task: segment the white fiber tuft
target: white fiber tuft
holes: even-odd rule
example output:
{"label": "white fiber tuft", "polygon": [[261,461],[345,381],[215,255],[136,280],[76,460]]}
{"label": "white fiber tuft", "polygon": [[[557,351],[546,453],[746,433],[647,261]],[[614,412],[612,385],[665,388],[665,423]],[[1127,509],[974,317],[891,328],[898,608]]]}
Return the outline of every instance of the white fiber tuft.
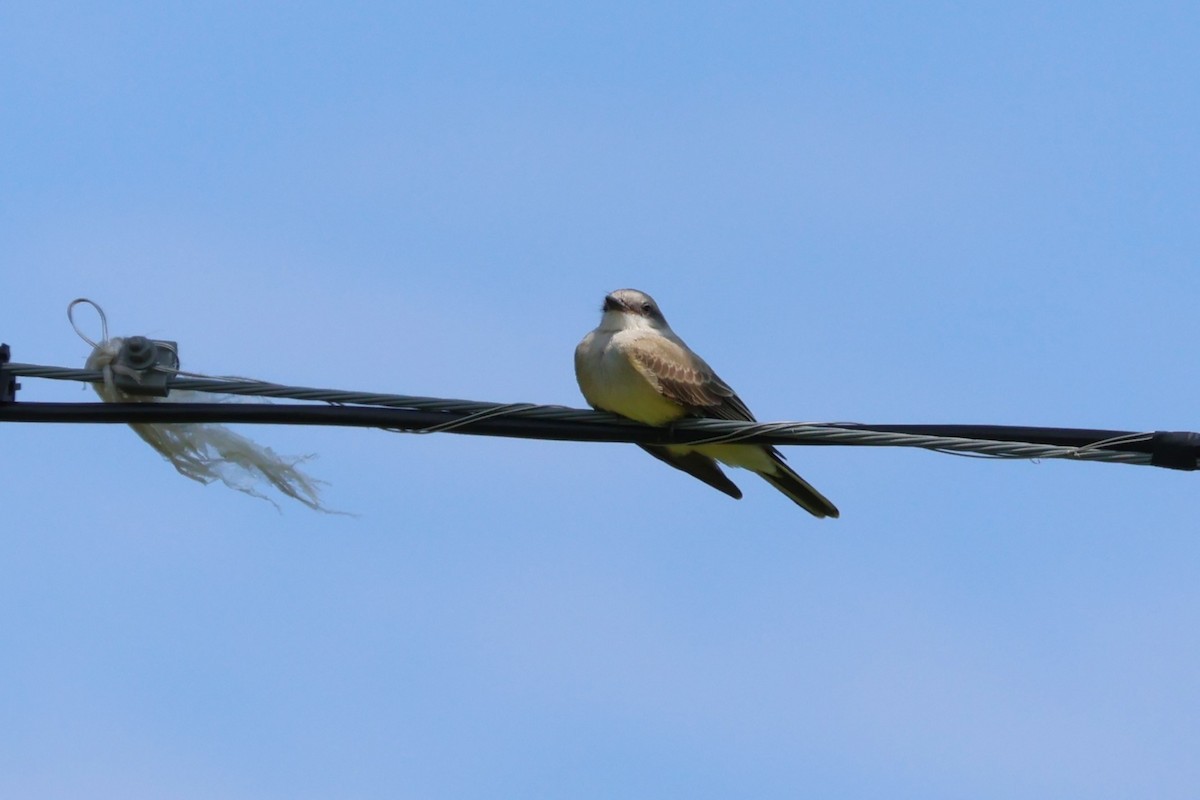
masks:
{"label": "white fiber tuft", "polygon": [[[268,483],[285,495],[317,511],[333,513],[321,504],[319,494],[321,482],[304,473],[298,466],[314,456],[284,457],[220,424],[178,423],[131,423],[130,427],[148,444],[166,459],[182,475],[204,484],[220,481],[231,488],[278,505],[258,489]],[[166,398],[128,393],[115,386],[114,375],[127,369],[116,362],[123,343],[122,337],[109,338],[103,311],[88,299],[78,299],[69,306],[69,315],[77,303],[91,304],[100,313],[103,329],[101,342],[94,342],[75,329],[94,348],[86,363],[86,368],[102,372],[105,381],[92,385],[104,402],[214,402],[214,396],[206,393],[174,390]]]}

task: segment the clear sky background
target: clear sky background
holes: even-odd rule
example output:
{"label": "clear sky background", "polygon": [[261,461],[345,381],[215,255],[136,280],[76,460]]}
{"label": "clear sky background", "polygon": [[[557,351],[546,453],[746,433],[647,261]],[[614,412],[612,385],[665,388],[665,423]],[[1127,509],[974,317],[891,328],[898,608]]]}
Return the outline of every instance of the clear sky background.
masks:
{"label": "clear sky background", "polygon": [[[1022,424],[1135,429],[1200,429],[1197,299],[1200,288],[1200,12],[1194,3],[815,4],[27,3],[0,6],[0,334],[18,361],[81,366],[89,350],[67,326],[65,305],[82,294],[105,306],[113,332],[179,340],[185,369],[294,383],[473,399],[581,405],[570,358],[608,291],[629,285],[653,293],[676,330],[730,382],[761,419]],[[0,796],[36,798],[494,798],[499,797],[1192,798],[1200,788],[1200,535],[1194,474],[1120,465],[977,460],[904,449],[789,448],[791,463],[842,508],[841,520],[815,521],[748,472],[733,474],[747,495],[738,503],[629,447],[305,428],[246,430],[281,453],[313,453],[331,505],[358,517],[327,516],[184,480],[125,427],[7,425],[0,430]],[[84,386],[25,380],[23,400],[90,400]]]}

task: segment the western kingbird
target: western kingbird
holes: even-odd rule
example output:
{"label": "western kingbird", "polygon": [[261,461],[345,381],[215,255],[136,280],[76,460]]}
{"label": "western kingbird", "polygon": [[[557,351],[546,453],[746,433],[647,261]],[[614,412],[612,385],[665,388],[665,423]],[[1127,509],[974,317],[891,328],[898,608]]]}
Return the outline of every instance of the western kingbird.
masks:
{"label": "western kingbird", "polygon": [[[608,411],[645,424],[663,426],[687,416],[752,422],[756,419],[735,392],[672,331],[652,297],[638,290],[622,289],[605,296],[600,325],[584,337],[574,352],[576,377],[584,397],[593,408]],[[639,445],[652,455],[739,500],[743,493],[722,471],[718,463],[750,469],[810,513],[819,518],[840,516],[834,505],[785,464],[782,454],[772,446],[741,444],[716,444],[708,445]]]}

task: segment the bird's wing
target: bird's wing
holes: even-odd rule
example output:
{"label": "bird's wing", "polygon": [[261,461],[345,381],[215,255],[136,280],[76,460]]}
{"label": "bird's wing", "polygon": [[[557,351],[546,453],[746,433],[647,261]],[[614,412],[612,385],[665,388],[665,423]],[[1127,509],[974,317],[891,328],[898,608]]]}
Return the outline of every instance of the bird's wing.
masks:
{"label": "bird's wing", "polygon": [[638,446],[664,462],[697,478],[712,487],[736,499],[741,499],[742,491],[725,475],[716,461],[697,452],[673,452],[669,447],[642,444]]}
{"label": "bird's wing", "polygon": [[742,421],[755,421],[753,415],[731,387],[718,377],[711,367],[681,342],[662,336],[638,338],[629,348],[628,353],[631,362],[641,375],[665,397],[686,407],[689,412],[697,416]]}

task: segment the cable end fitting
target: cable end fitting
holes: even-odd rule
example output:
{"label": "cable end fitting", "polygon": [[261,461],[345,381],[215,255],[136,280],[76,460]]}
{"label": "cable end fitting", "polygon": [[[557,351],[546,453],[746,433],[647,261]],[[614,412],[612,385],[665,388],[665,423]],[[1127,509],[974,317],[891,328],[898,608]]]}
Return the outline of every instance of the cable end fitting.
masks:
{"label": "cable end fitting", "polygon": [[1151,442],[1151,465],[1180,470],[1198,470],[1198,456],[1200,456],[1200,433],[1186,432],[1159,431],[1154,433]]}
{"label": "cable end fitting", "polygon": [[0,344],[0,403],[11,403],[16,401],[16,393],[21,387],[14,374],[9,371],[8,365],[11,359],[11,350],[9,344]]}

